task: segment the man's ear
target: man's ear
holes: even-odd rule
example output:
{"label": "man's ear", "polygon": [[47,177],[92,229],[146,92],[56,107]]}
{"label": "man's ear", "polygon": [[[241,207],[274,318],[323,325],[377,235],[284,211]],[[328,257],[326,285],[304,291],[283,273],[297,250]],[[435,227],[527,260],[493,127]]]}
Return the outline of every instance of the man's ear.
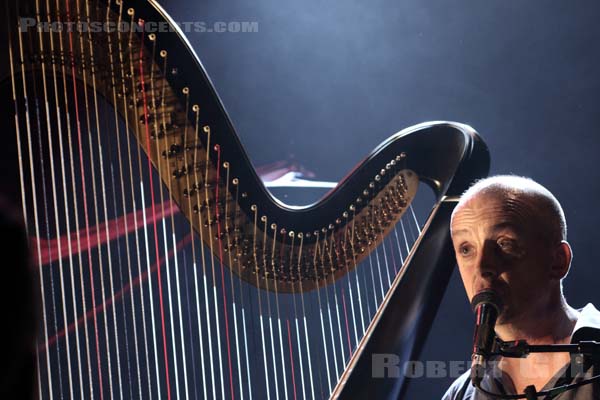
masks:
{"label": "man's ear", "polygon": [[551,267],[551,277],[559,280],[564,278],[568,274],[570,267],[572,259],[572,250],[568,242],[563,240],[559,245],[555,247],[553,259]]}

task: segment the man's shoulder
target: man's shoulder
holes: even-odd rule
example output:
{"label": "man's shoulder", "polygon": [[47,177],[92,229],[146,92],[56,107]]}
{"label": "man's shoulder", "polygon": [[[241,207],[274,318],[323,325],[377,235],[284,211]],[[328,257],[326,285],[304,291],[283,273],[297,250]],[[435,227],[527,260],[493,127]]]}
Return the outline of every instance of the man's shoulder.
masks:
{"label": "man's shoulder", "polygon": [[473,390],[470,379],[470,370],[468,370],[464,373],[454,381],[443,396],[442,400],[467,400],[472,398]]}

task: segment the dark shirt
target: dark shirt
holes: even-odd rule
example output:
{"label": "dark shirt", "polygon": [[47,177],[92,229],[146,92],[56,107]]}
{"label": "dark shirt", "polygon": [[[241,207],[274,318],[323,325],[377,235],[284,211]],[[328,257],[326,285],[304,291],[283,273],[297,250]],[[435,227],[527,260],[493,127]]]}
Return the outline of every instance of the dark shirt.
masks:
{"label": "dark shirt", "polygon": [[[566,365],[555,374],[543,388],[538,388],[538,391],[546,390],[554,387],[576,382],[600,374],[600,363],[593,364],[591,359],[578,356],[573,356],[570,364]],[[587,340],[600,341],[600,313],[592,304],[588,304],[582,309],[571,336],[571,343]],[[454,382],[443,396],[442,400],[490,400],[495,399],[474,388],[470,380],[470,371],[467,371]],[[491,362],[481,385],[485,390],[495,393],[504,394],[516,394],[516,390],[509,377],[503,375],[495,363]],[[557,400],[589,400],[600,399],[600,382],[596,381],[565,392],[553,398]],[[540,395],[539,400],[544,400],[547,398]]]}

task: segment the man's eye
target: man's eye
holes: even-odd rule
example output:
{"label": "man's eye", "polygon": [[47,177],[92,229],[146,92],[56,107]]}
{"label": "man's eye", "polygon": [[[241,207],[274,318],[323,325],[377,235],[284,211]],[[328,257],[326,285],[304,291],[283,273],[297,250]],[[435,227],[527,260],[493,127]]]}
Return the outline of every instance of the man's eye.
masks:
{"label": "man's eye", "polygon": [[506,252],[513,252],[517,250],[517,246],[513,240],[503,239],[501,239],[497,241],[497,243],[500,248],[501,249]]}
{"label": "man's eye", "polygon": [[463,245],[459,247],[459,251],[461,255],[465,256],[470,254],[471,252],[471,247],[467,245]]}

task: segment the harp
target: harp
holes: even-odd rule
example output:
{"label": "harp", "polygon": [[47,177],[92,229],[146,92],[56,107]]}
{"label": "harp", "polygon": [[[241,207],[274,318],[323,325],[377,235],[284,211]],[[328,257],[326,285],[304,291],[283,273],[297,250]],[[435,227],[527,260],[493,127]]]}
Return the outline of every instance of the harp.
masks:
{"label": "harp", "polygon": [[5,124],[10,127],[1,188],[21,204],[38,275],[42,317],[37,352],[36,391],[40,398],[351,398],[399,396],[404,383],[403,377],[380,378],[373,375],[373,354],[392,354],[401,362],[417,356],[454,264],[448,233],[449,217],[458,195],[475,179],[486,175],[490,161],[485,145],[469,126],[448,122],[425,123],[398,132],[375,149],[329,193],[311,206],[291,208],[273,197],[257,176],[201,63],[175,23],[154,0],[31,0],[6,2],[3,8],[1,83]]}

